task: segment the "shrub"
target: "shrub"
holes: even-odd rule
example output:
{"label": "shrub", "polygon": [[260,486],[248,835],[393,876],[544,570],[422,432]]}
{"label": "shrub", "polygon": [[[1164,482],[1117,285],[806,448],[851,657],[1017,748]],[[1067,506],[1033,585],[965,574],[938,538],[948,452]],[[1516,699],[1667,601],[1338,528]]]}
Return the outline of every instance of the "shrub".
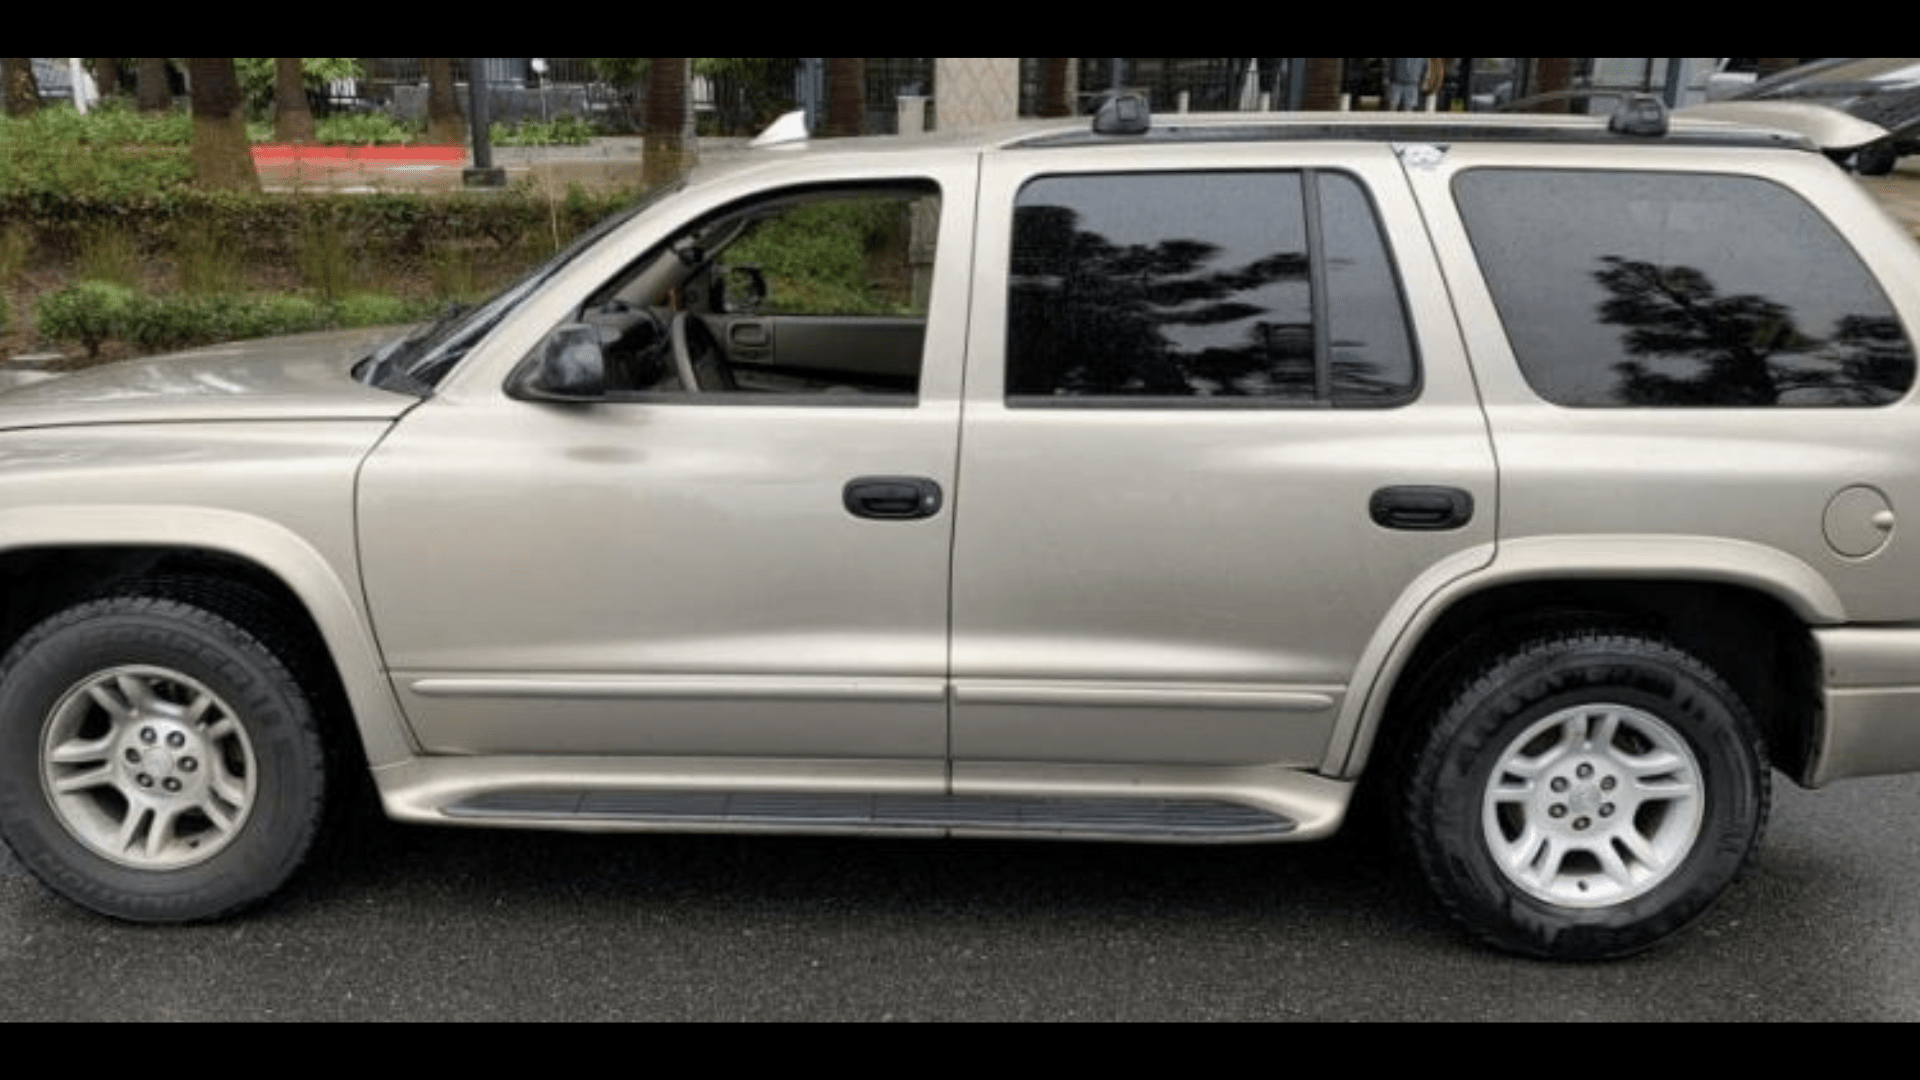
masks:
{"label": "shrub", "polygon": [[[235,58],[236,72],[250,108],[256,112],[266,112],[274,106],[276,89],[276,60],[272,58]],[[324,90],[330,81],[360,78],[365,74],[358,58],[303,58],[303,74],[306,87],[310,90]]]}
{"label": "shrub", "polygon": [[48,295],[41,300],[35,313],[40,333],[56,340],[78,342],[86,348],[89,358],[97,357],[102,344],[127,333],[145,299],[126,287],[106,282],[89,281]]}
{"label": "shrub", "polygon": [[342,328],[357,328],[404,325],[423,321],[445,306],[439,301],[417,301],[386,295],[361,294],[344,298],[333,305],[334,324]]}
{"label": "shrub", "polygon": [[409,145],[421,140],[423,129],[402,122],[383,113],[366,114],[350,114],[321,118],[316,121],[316,141],[324,145],[347,146]]}
{"label": "shrub", "polygon": [[492,140],[497,146],[520,147],[581,146],[589,144],[596,133],[591,125],[578,117],[562,117],[551,121],[526,121],[512,125],[495,123],[490,130]]}

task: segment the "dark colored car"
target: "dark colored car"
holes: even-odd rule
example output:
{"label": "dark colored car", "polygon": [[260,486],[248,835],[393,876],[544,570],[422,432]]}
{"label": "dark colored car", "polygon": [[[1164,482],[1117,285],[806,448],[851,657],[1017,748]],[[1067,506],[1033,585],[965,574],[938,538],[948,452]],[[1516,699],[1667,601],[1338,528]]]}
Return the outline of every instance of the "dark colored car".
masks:
{"label": "dark colored car", "polygon": [[1862,175],[1883,176],[1892,172],[1900,157],[1920,152],[1920,58],[1831,58],[1797,68],[1761,82],[1741,96],[1741,100],[1800,101],[1831,106],[1888,130],[1890,138],[1861,149],[1854,158],[1855,167]]}

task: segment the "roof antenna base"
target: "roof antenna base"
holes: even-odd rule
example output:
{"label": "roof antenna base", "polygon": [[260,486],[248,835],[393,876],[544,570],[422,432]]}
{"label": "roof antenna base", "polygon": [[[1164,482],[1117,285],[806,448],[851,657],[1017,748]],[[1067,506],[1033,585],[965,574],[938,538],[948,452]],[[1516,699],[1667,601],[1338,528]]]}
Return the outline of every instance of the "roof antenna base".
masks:
{"label": "roof antenna base", "polygon": [[1671,114],[1665,101],[1656,96],[1643,94],[1629,97],[1614,113],[1609,124],[1609,131],[1618,135],[1651,138],[1663,138],[1671,132]]}
{"label": "roof antenna base", "polygon": [[1149,133],[1153,126],[1151,110],[1147,100],[1143,95],[1135,93],[1116,93],[1103,102],[1095,115],[1093,129],[1096,134],[1107,136],[1142,136]]}

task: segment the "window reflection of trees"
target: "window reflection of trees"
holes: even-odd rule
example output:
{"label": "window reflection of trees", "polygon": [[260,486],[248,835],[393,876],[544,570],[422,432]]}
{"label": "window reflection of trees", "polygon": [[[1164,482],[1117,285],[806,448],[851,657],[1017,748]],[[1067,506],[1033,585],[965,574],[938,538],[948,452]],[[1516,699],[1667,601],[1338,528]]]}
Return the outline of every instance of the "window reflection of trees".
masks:
{"label": "window reflection of trees", "polygon": [[[1310,314],[1311,260],[1305,251],[1281,252],[1236,268],[1216,268],[1223,249],[1195,238],[1126,245],[1083,227],[1081,215],[1069,207],[1036,204],[1017,210],[1010,320],[1013,359],[1009,371],[1009,392],[1017,396],[1292,398],[1311,400],[1315,393],[1315,336]],[[1239,345],[1212,343],[1210,334],[1191,332],[1252,321]],[[1300,291],[1297,302],[1283,305],[1276,296],[1258,296],[1276,287]]]}
{"label": "window reflection of trees", "polygon": [[1765,296],[1749,294],[1723,295],[1704,271],[1607,256],[1594,277],[1609,295],[1599,306],[1600,321],[1623,329],[1622,343],[1633,359],[1615,366],[1620,378],[1607,405],[1745,408],[1787,406],[1818,407],[1886,405],[1899,400],[1914,386],[1917,366],[1913,349],[1896,317],[1859,314],[1842,316],[1824,339],[1801,329],[1791,308]]}

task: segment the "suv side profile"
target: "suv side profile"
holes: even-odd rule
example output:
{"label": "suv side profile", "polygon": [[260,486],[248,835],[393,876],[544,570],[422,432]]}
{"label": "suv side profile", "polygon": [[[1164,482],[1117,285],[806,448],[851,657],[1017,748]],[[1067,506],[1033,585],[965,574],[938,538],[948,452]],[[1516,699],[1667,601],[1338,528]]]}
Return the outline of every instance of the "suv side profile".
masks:
{"label": "suv side profile", "polygon": [[1123,99],[1088,129],[1047,124],[981,138],[771,148],[635,207],[482,307],[383,343],[364,335],[309,337],[102,368],[1,395],[0,835],[51,889],[112,918],[162,923],[223,918],[267,899],[295,873],[319,826],[329,780],[365,761],[390,816],[412,823],[608,832],[731,832],[1244,844],[1319,840],[1339,830],[1363,788],[1387,802],[1439,903],[1480,941],[1526,955],[1581,960],[1641,952],[1693,924],[1755,864],[1779,772],[1805,786],[1920,770],[1920,541],[1900,516],[1920,501],[1914,329],[1920,326],[1920,251],[1810,140],[1777,126],[1701,119],[1241,117],[1154,123]]}

